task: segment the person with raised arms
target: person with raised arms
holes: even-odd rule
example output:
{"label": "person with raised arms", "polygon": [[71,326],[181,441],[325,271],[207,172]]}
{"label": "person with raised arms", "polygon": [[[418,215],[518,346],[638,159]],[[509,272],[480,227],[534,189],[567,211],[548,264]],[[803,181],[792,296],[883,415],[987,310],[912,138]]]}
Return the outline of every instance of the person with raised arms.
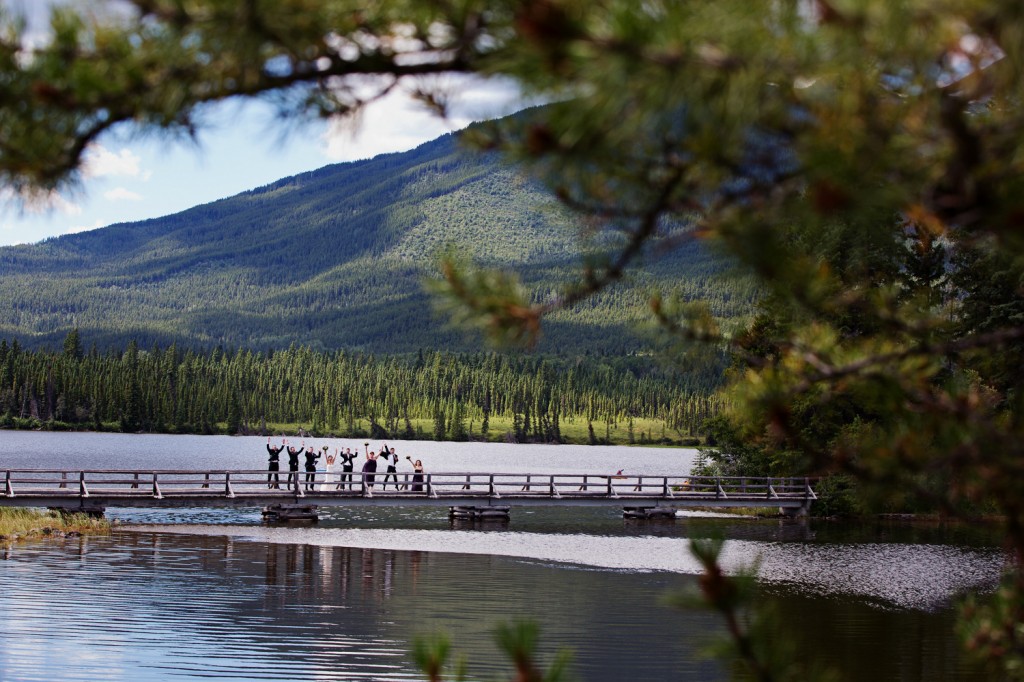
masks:
{"label": "person with raised arms", "polygon": [[418,459],[414,461],[408,455],[406,458],[413,466],[414,473],[412,478],[412,482],[410,490],[413,492],[422,492],[423,488],[424,474],[424,468],[422,462]]}
{"label": "person with raised arms", "polygon": [[377,454],[368,450],[369,443],[367,441],[364,445],[366,456],[366,461],[362,467],[363,483],[367,490],[372,491],[375,481],[375,474],[377,467]]}
{"label": "person with raised arms", "polygon": [[350,490],[352,486],[352,474],[354,466],[354,462],[357,457],[357,453],[353,453],[351,448],[345,448],[345,453],[338,453],[342,463],[342,470],[337,487],[339,489],[345,487]]}
{"label": "person with raised arms", "polygon": [[268,435],[266,448],[269,455],[267,484],[268,488],[279,489],[279,471],[280,465],[279,461],[280,455],[285,446],[283,441],[281,445],[275,448],[271,446],[270,439]]}
{"label": "person with raised arms", "polygon": [[329,445],[324,445],[322,448],[325,461],[325,473],[323,481],[320,487],[321,491],[325,491],[329,489],[330,484],[334,482],[333,479],[334,466],[338,457],[338,448],[335,448],[334,453],[329,453]]}
{"label": "person with raised arms", "polygon": [[321,453],[315,449],[311,444],[305,451],[305,488],[308,492],[314,490],[315,484],[316,469]]}
{"label": "person with raised arms", "polygon": [[383,482],[382,489],[386,489],[389,478],[393,481],[396,491],[400,487],[398,482],[397,473],[397,468],[398,456],[394,448],[388,450],[385,444],[382,450],[382,455],[387,465],[385,476]]}
{"label": "person with raised arms", "polygon": [[[298,484],[298,477],[299,457],[302,453],[304,448],[304,440],[299,447],[288,446],[287,450],[289,457],[289,473],[287,481],[288,486],[291,487]],[[282,442],[287,444],[287,439]]]}

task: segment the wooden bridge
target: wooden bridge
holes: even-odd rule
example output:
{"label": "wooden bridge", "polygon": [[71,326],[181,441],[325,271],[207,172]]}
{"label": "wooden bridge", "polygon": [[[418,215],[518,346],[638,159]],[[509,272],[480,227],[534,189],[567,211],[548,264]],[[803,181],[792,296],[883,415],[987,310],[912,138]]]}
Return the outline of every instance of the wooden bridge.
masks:
{"label": "wooden bridge", "polygon": [[382,505],[399,506],[447,506],[454,515],[481,517],[508,515],[510,506],[621,506],[627,516],[667,515],[684,508],[766,507],[790,514],[805,512],[816,496],[809,478],[737,478],[678,475],[599,475],[574,473],[544,474],[459,472],[414,474],[406,471],[389,478],[379,470],[375,475],[335,472],[280,472],[278,480],[268,481],[268,470],[94,470],[80,471],[29,469],[4,469],[0,506],[45,507],[98,514],[110,507],[261,507],[265,510],[306,510],[306,518],[315,518],[317,507]]}

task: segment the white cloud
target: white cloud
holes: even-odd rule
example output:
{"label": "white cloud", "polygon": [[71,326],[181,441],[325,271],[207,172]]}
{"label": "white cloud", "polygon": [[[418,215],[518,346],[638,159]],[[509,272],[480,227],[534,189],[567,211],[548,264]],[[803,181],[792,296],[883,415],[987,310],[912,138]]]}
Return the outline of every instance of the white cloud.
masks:
{"label": "white cloud", "polygon": [[138,177],[142,172],[140,165],[140,158],[129,149],[123,148],[117,154],[99,144],[94,143],[89,145],[84,156],[83,173],[84,177],[123,176]]}
{"label": "white cloud", "polygon": [[45,235],[34,235],[31,229],[27,229],[24,223],[35,219],[45,220],[56,215],[69,216],[77,216],[83,213],[82,206],[70,200],[53,190],[35,190],[27,189],[17,192],[8,187],[0,188],[0,213],[14,218],[12,222],[5,221],[0,224],[0,243],[7,244],[32,243]]}
{"label": "white cloud", "polygon": [[359,121],[341,120],[332,120],[323,136],[326,145],[324,151],[325,156],[333,161],[349,161],[368,158],[381,154],[407,150],[456,128],[424,113],[410,111],[405,107],[400,109],[394,108],[388,111],[386,116],[377,115],[371,106]]}
{"label": "white cloud", "polygon": [[56,192],[52,192],[47,200],[48,204],[44,210],[53,211],[69,215],[80,215],[82,212],[82,207],[78,204],[71,201]]}
{"label": "white cloud", "polygon": [[123,187],[117,187],[104,193],[105,198],[111,201],[141,201],[143,196],[135,192],[129,190]]}
{"label": "white cloud", "polygon": [[91,225],[85,225],[73,226],[63,230],[62,234],[71,234],[89,231],[103,227],[107,225],[105,221],[98,219]]}
{"label": "white cloud", "polygon": [[55,213],[70,215],[78,215],[82,213],[82,207],[78,204],[71,201],[55,190],[49,190],[27,189],[17,192],[9,188],[2,188],[0,192],[0,203],[6,211],[13,209],[28,215],[43,215]]}
{"label": "white cloud", "polygon": [[449,96],[448,118],[442,118],[410,97],[410,91],[415,83],[396,89],[381,99],[367,106],[356,120],[340,119],[332,120],[323,136],[325,144],[324,155],[333,161],[348,161],[367,158],[384,153],[404,151],[449,132],[462,129],[474,121],[495,117],[511,113],[522,106],[522,100],[517,89],[509,82],[450,76],[435,78],[428,84],[430,88],[443,90]]}

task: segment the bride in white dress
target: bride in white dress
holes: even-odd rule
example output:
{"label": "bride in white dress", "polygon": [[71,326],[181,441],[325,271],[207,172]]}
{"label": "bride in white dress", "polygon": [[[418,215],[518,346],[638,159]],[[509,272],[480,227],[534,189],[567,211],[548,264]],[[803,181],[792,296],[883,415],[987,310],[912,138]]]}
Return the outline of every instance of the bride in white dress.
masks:
{"label": "bride in white dress", "polygon": [[321,492],[327,490],[334,480],[333,471],[334,473],[334,466],[337,460],[337,449],[336,447],[334,453],[327,453],[328,446],[324,446],[324,449],[326,456],[325,460],[326,472],[324,476],[323,482],[320,487]]}

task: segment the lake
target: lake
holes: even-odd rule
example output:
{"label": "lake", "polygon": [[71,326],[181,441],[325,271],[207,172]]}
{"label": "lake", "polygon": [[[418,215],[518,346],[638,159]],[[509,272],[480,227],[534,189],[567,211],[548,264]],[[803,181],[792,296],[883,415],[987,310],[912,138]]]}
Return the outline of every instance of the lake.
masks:
{"label": "lake", "polygon": [[[450,521],[445,510],[419,507],[328,508],[314,527],[265,526],[257,509],[109,509],[108,516],[123,523],[111,536],[19,543],[0,550],[0,680],[291,679],[374,680],[420,679],[409,652],[417,635],[445,631],[467,660],[472,680],[496,679],[506,669],[489,634],[497,622],[530,617],[542,626],[541,656],[550,658],[563,648],[573,651],[573,672],[580,680],[714,680],[728,677],[721,665],[699,653],[723,627],[714,614],[668,607],[665,596],[695,587],[700,568],[686,549],[690,537],[727,537],[723,562],[732,571],[758,560],[760,585],[781,620],[779,635],[842,672],[845,680],[983,680],[962,658],[952,632],[952,600],[965,590],[991,587],[1005,560],[991,529],[954,525],[754,519],[693,512],[668,521],[628,521],[609,508],[513,508],[509,523]],[[0,462],[5,467],[128,468],[259,468],[266,462],[265,438],[37,433],[0,431]],[[397,442],[398,452],[422,459],[429,471],[475,471],[676,474],[688,472],[696,451],[686,449]],[[355,441],[312,439],[312,443],[355,447]]]}

